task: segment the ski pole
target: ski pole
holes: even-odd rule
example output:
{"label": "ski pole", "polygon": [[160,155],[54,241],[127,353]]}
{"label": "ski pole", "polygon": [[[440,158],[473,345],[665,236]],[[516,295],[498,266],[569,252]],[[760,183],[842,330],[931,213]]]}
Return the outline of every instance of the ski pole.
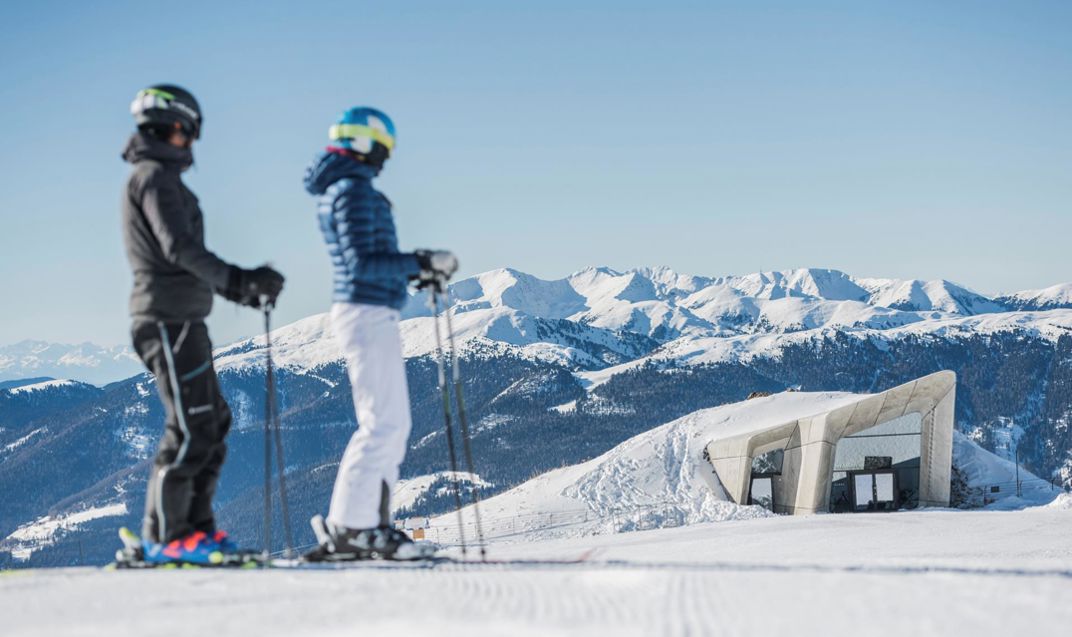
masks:
{"label": "ski pole", "polygon": [[445,357],[439,323],[438,298],[436,288],[438,282],[429,283],[428,304],[432,313],[436,345],[436,354],[438,377],[438,384],[442,401],[451,472],[451,483],[458,515],[459,537],[463,558],[467,553],[465,539],[461,497],[458,477],[457,456],[454,442],[452,420],[448,386],[446,379],[446,370]]}
{"label": "ski pole", "polygon": [[[279,475],[280,500],[281,512],[283,520],[285,547],[284,557],[288,558],[292,557],[294,543],[292,535],[289,517],[289,506],[285,478],[285,463],[282,444],[281,423],[277,402],[271,339],[271,311],[275,308],[271,301],[264,303],[266,354],[267,369],[266,374],[266,412],[269,416],[271,421],[276,452],[277,467]],[[270,503],[270,491],[268,498]]]}
{"label": "ski pole", "polygon": [[[272,413],[271,398],[272,391],[271,384],[271,364],[270,351],[267,352],[266,390],[264,428],[264,467],[263,508],[264,512],[263,531],[264,546],[263,551],[263,559],[267,562],[271,554],[272,540],[271,522],[272,524],[271,477],[271,430]],[[268,346],[270,337],[266,329],[266,344]],[[265,314],[266,326],[269,321],[267,308]]]}
{"label": "ski pole", "polygon": [[454,330],[452,325],[451,310],[448,291],[445,280],[441,280],[437,287],[443,303],[452,367],[452,377],[458,409],[458,415],[464,452],[468,471],[473,482],[472,491],[474,517],[477,533],[477,539],[482,561],[486,561],[486,550],[479,509],[480,500],[478,479],[479,475],[475,474],[470,432],[464,398],[463,386],[461,379],[459,358],[456,347]]}

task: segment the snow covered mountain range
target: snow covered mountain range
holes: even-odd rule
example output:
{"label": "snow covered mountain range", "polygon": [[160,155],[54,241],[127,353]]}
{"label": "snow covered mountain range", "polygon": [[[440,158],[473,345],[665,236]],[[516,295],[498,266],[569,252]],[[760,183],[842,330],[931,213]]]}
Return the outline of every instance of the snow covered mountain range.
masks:
{"label": "snow covered mountain range", "polygon": [[76,345],[61,344],[30,340],[26,340],[10,345],[0,346],[0,382],[40,377],[70,379],[100,385],[127,378],[141,371],[141,363],[128,346],[102,347],[88,342]]}
{"label": "snow covered mountain range", "polygon": [[[909,334],[956,332],[990,333],[1023,328],[1055,338],[1072,328],[1072,313],[1061,311],[1044,314],[1038,312],[1072,309],[1072,284],[991,299],[944,280],[932,281],[856,278],[835,270],[807,269],[714,278],[679,274],[667,268],[648,268],[619,272],[603,267],[586,269],[562,279],[548,281],[511,269],[494,270],[460,281],[450,286],[458,341],[477,350],[500,351],[505,347],[534,357],[591,371],[649,358],[685,362],[715,362],[765,352],[789,334],[803,333],[888,331],[891,338]],[[326,338],[328,315],[317,315],[280,329],[274,337],[283,364],[307,369],[339,360],[336,346]],[[405,356],[429,355],[435,348],[429,312],[422,296],[414,296],[402,312]],[[220,366],[259,364],[258,337],[220,349]]]}
{"label": "snow covered mountain range", "polygon": [[[951,282],[853,277],[840,271],[814,268],[718,277],[679,274],[665,267],[618,271],[594,266],[557,280],[544,280],[513,269],[493,270],[452,284],[451,288],[460,340],[522,347],[532,355],[591,369],[632,360],[672,341],[784,334],[814,330],[888,330],[915,325],[914,333],[947,329],[1000,331],[1028,321],[1034,327],[1068,329],[1063,315],[1039,318],[1016,313],[1072,308],[1072,283],[989,298]],[[143,371],[135,354],[127,346],[103,347],[88,343],[73,345],[28,340],[0,347],[0,382],[39,377],[68,379],[100,385],[126,378]],[[298,367],[311,367],[338,359],[334,344],[324,339],[327,315],[316,315],[280,330],[286,360]],[[434,349],[424,296],[414,296],[403,312],[407,356],[425,355]],[[254,338],[223,348],[229,362],[239,364],[243,357],[230,355],[251,352]],[[752,338],[733,342],[735,350],[762,348],[771,341]],[[667,349],[682,359],[689,356],[680,342]],[[960,319],[987,316],[971,322]],[[698,341],[709,347],[714,341]]]}
{"label": "snow covered mountain range", "polygon": [[[552,469],[591,461],[635,436],[695,412],[744,399],[753,391],[880,391],[932,372],[950,368],[958,374],[956,425],[966,438],[1005,459],[1018,455],[1024,467],[1044,479],[1072,483],[1072,284],[991,299],[950,283],[856,278],[837,271],[812,269],[715,278],[679,274],[664,268],[620,272],[592,267],[552,282],[506,268],[458,281],[451,288],[478,466],[466,485],[480,484],[487,496],[506,491]],[[40,522],[59,529],[48,545],[33,553],[33,564],[67,564],[104,559],[114,548],[114,526],[120,522],[136,525],[149,460],[163,417],[150,378],[135,367],[136,376],[102,387],[37,378],[20,391],[0,390],[0,539]],[[280,391],[293,518],[299,521],[324,510],[340,452],[355,425],[348,381],[325,314],[275,329],[272,337]],[[219,495],[220,522],[242,542],[254,546],[260,533],[260,420],[264,411],[264,337],[254,337],[223,346],[215,352],[222,388],[236,418]],[[403,311],[402,329],[415,423],[402,473],[408,487],[398,500],[400,515],[434,515],[450,509],[442,415],[435,387],[432,320],[421,296],[415,296]],[[68,376],[42,369],[31,376]],[[79,521],[68,533],[59,520]]]}

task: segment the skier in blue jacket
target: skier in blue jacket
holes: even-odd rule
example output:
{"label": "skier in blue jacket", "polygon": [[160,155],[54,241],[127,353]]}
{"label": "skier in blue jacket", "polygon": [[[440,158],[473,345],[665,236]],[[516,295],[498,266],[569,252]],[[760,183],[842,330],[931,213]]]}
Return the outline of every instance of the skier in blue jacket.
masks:
{"label": "skier in blue jacket", "polygon": [[399,329],[400,311],[407,299],[409,281],[447,280],[458,268],[457,258],[449,252],[424,250],[408,253],[399,252],[390,201],[371,185],[395,147],[395,126],[387,115],[373,108],[357,107],[347,110],[329,132],[330,144],[308,167],[304,181],[307,192],[318,197],[319,224],[334,268],[334,291],[331,315],[333,331],[346,360],[358,425],[342,457],[326,521],[318,515],[311,521],[321,544],[305,557],[310,560],[365,559],[369,558],[414,559],[425,556],[416,543],[391,525],[389,500],[405,453],[412,420]]}

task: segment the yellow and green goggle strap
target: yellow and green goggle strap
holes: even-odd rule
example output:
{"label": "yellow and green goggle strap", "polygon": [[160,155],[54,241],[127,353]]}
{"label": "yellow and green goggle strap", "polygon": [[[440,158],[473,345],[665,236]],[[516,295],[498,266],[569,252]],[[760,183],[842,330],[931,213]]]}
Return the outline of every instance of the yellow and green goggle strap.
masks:
{"label": "yellow and green goggle strap", "polygon": [[330,127],[329,132],[329,136],[330,140],[334,141],[342,139],[352,139],[356,137],[368,137],[380,143],[388,149],[388,151],[392,151],[395,144],[394,138],[387,132],[367,126],[358,124],[337,124]]}

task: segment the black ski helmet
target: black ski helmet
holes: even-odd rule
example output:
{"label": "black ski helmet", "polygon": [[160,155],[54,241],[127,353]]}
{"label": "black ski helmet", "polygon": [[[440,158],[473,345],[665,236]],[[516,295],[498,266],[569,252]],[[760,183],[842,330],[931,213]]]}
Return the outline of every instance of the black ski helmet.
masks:
{"label": "black ski helmet", "polygon": [[199,104],[190,92],[178,86],[167,84],[159,84],[140,90],[131,104],[131,112],[139,128],[171,128],[178,122],[186,135],[194,140],[200,136],[203,119]]}

